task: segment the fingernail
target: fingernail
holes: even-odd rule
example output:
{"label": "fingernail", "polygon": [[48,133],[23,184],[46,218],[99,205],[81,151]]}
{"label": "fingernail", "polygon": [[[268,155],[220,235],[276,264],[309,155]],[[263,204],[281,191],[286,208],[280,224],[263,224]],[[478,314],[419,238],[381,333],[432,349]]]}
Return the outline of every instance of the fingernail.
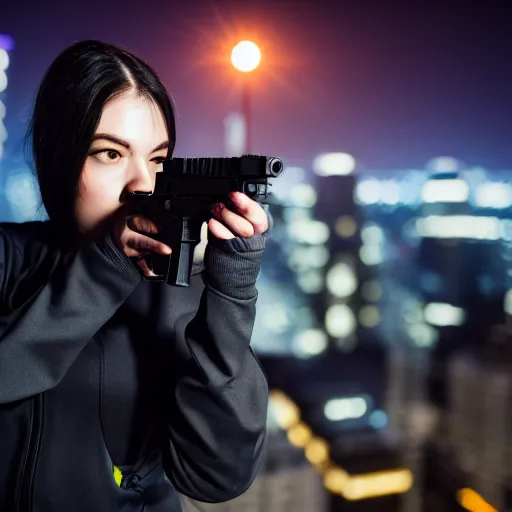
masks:
{"label": "fingernail", "polygon": [[230,199],[236,203],[241,204],[243,204],[245,200],[245,196],[243,193],[239,192],[232,192],[230,195]]}

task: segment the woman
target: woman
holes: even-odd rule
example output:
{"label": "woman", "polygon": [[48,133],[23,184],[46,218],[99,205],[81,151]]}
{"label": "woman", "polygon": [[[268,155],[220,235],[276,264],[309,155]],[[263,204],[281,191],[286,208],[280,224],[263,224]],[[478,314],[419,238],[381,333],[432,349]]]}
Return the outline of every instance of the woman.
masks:
{"label": "woman", "polygon": [[220,204],[213,209],[203,271],[192,276],[190,289],[143,281],[137,264],[146,253],[168,254],[173,250],[147,235],[158,229],[146,217],[130,217],[125,205],[127,193],[152,190],[163,159],[171,155],[175,144],[175,127],[170,97],[154,71],[140,59],[119,47],[88,40],[67,48],[48,69],[37,96],[31,128],[31,140],[38,181],[49,221],[0,225],[0,511],[71,512],[113,512],[118,511],[179,512],[178,491],[198,501],[217,502],[232,499],[245,491],[255,477],[264,442],[268,387],[249,345],[254,318],[257,292],[255,287],[269,223],[262,207],[241,193],[232,194],[235,212]]}

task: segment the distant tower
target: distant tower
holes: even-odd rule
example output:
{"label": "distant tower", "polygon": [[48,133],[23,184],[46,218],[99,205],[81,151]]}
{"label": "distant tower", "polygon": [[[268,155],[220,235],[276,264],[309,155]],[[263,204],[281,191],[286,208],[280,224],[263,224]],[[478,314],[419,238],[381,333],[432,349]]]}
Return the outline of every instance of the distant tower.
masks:
{"label": "distant tower", "polygon": [[242,114],[235,112],[227,116],[224,121],[224,135],[225,157],[237,157],[242,155],[246,146],[247,136],[247,130],[246,121]]}

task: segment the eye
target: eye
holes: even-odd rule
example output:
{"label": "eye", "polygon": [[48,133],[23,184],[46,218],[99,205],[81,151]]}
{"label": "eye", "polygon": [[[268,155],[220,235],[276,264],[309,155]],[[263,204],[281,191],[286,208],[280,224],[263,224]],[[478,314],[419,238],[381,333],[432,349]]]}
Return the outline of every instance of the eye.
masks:
{"label": "eye", "polygon": [[116,151],[112,150],[108,150],[104,152],[108,160],[116,160],[121,155]]}
{"label": "eye", "polygon": [[102,149],[104,150],[99,150],[92,153],[91,156],[94,156],[103,163],[109,164],[118,162],[122,156],[117,150],[111,149]]}

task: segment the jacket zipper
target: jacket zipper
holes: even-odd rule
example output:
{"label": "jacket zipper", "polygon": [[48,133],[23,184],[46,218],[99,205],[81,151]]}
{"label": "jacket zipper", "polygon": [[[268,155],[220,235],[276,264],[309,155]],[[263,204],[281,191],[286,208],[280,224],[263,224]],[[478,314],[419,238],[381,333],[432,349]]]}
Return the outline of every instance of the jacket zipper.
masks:
{"label": "jacket zipper", "polygon": [[41,437],[44,400],[43,394],[33,396],[31,411],[31,422],[28,447],[23,466],[17,499],[17,512],[32,512],[33,508],[33,496],[35,476],[39,453]]}

